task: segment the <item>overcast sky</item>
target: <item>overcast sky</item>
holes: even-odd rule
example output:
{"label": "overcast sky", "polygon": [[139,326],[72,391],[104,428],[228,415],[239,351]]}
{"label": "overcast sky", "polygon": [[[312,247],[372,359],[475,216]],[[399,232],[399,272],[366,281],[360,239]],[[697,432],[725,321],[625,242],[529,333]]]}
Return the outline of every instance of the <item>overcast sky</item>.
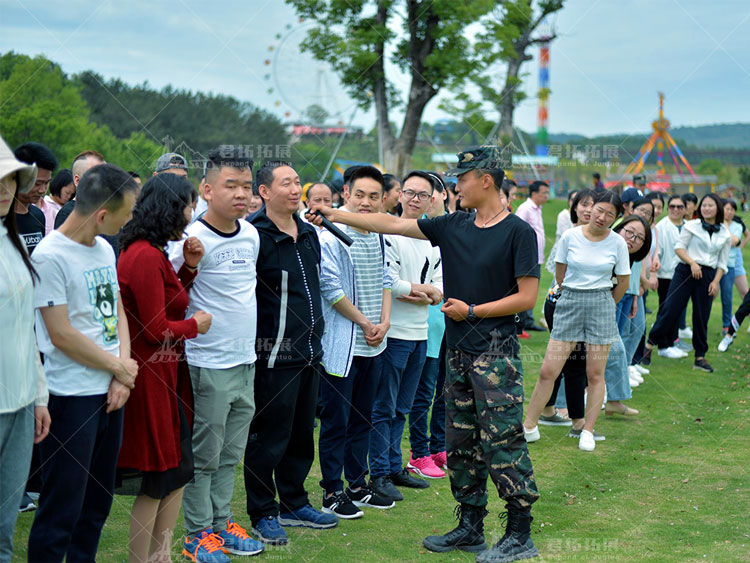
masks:
{"label": "overcast sky", "polygon": [[[131,0],[64,1],[0,0],[0,52],[13,51],[30,55],[41,54],[60,64],[67,74],[89,69],[134,84],[146,81],[158,88],[165,86],[222,93],[253,102],[285,119],[287,112],[292,120],[311,103],[319,103],[346,123],[350,118],[354,105],[340,90],[334,73],[298,50],[306,29],[283,0],[263,0],[211,2],[184,0],[170,2]],[[750,121],[750,0],[570,0],[552,22],[559,36],[551,46],[549,131],[588,134],[646,132],[657,111],[657,90],[666,93],[666,115],[674,126]],[[536,58],[525,65],[527,99],[516,112],[516,125],[529,132],[536,129],[538,69]],[[429,122],[446,117],[433,99],[424,116]],[[353,122],[368,128],[374,123],[373,113],[359,111]],[[405,89],[407,81],[399,76],[394,82]]]}

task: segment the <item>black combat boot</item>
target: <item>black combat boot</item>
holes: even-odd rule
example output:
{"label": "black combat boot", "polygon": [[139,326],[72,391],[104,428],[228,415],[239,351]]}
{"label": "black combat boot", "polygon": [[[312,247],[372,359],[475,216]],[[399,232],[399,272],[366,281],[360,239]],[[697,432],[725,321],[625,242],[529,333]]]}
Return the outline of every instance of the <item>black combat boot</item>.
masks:
{"label": "black combat boot", "polygon": [[533,520],[530,513],[530,509],[509,508],[507,514],[506,534],[491,548],[476,557],[477,563],[505,563],[535,557],[540,555],[530,536],[530,527]]}
{"label": "black combat boot", "polygon": [[457,506],[454,513],[459,522],[458,526],[453,530],[442,536],[429,536],[424,539],[423,544],[428,550],[435,552],[446,552],[458,549],[473,553],[477,553],[488,549],[484,538],[483,529],[483,521],[488,512],[483,508],[462,504]]}

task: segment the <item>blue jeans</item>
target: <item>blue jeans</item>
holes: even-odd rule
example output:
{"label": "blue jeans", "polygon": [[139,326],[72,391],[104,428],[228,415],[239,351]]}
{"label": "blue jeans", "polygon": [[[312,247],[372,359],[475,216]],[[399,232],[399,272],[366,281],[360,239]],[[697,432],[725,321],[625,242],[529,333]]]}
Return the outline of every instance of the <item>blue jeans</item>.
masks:
{"label": "blue jeans", "polygon": [[370,471],[373,478],[387,476],[401,471],[402,465],[401,441],[407,415],[411,410],[416,390],[426,358],[426,340],[416,341],[389,338],[383,356],[381,376],[372,411],[372,429],[370,433],[369,448]]}
{"label": "blue jeans", "polygon": [[[426,358],[409,417],[409,432],[412,455],[415,459],[421,457],[446,451],[445,438],[445,403],[443,395],[445,382],[446,365],[445,354],[445,340],[443,340],[438,358]],[[430,407],[433,407],[429,425],[430,436],[427,435]]]}
{"label": "blue jeans", "polygon": [[0,414],[0,477],[0,562],[10,561],[13,553],[13,540],[15,524],[19,513],[18,509],[24,490],[29,469],[34,432],[34,405],[30,404],[14,412]]}
{"label": "blue jeans", "polygon": [[342,469],[351,488],[357,488],[365,485],[368,472],[367,460],[373,403],[381,373],[381,363],[383,354],[373,357],[355,356],[347,377],[333,376],[323,372],[320,382],[320,398],[322,405],[320,413],[319,455],[322,477],[320,484],[328,494],[343,490]]}
{"label": "blue jeans", "polygon": [[722,307],[722,327],[726,328],[730,326],[733,310],[732,305],[733,289],[735,273],[734,267],[729,267],[728,270],[720,280],[721,301]]}
{"label": "blue jeans", "polygon": [[629,380],[628,369],[629,363],[626,359],[626,351],[621,337],[611,346],[605,370],[605,379],[608,401],[620,401],[632,398],[632,394]]}
{"label": "blue jeans", "polygon": [[[625,360],[627,365],[630,365],[641,338],[645,331],[645,316],[643,299],[638,296],[626,294],[618,304],[617,311],[618,327],[625,350]],[[628,318],[632,305],[633,299],[638,299],[638,305],[637,312],[634,318]]]}

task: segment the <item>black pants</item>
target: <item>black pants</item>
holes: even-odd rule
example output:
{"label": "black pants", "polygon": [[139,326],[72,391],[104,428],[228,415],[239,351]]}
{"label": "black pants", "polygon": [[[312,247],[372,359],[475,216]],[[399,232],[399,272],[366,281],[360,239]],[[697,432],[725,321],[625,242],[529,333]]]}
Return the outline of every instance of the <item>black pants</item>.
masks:
{"label": "black pants", "polygon": [[[256,364],[255,385],[255,414],[250,427],[244,462],[244,476],[248,513],[254,526],[262,517],[292,511],[308,504],[308,496],[303,484],[314,462],[314,421],[321,367],[315,366],[269,370]],[[276,503],[276,491],[280,499]]]}
{"label": "black pants", "polygon": [[734,314],[732,321],[730,323],[729,330],[730,334],[734,334],[739,328],[743,321],[750,313],[750,291],[745,296],[742,302],[737,310]]}
{"label": "black pants", "polygon": [[[657,290],[659,301],[658,307],[658,311],[657,316],[661,310],[666,300],[669,291],[669,287],[671,283],[671,279],[663,278],[658,278],[658,286]],[[678,317],[678,319],[674,325],[673,329],[673,333],[672,344],[678,339],[678,334],[680,321]]]}
{"label": "black pants", "polygon": [[113,499],[116,465],[122,438],[123,409],[106,414],[106,395],[82,396],[58,396],[50,394],[48,408],[53,421],[49,435],[39,446],[42,474],[42,486],[38,509],[29,535],[28,561],[43,563],[67,561],[76,562],[95,562],[101,531],[109,514]]}
{"label": "black pants", "polygon": [[673,345],[674,328],[679,321],[680,316],[691,298],[693,302],[693,345],[695,352],[695,357],[703,357],[708,350],[707,337],[707,328],[713,299],[708,293],[708,287],[715,277],[716,269],[701,265],[702,275],[701,279],[692,278],[691,268],[682,262],[676,266],[674,275],[670,284],[668,294],[649,335],[650,343],[660,348],[665,348]]}
{"label": "black pants", "polygon": [[322,477],[320,483],[327,494],[343,490],[342,471],[351,488],[356,488],[366,485],[366,478],[368,474],[368,463],[369,437],[372,426],[371,421],[373,405],[382,370],[381,354],[374,357],[355,356],[347,377],[334,376],[324,373],[321,379],[321,395],[323,406],[320,414],[319,455]]}
{"label": "black pants", "polygon": [[[564,378],[567,405],[569,417],[577,419],[585,417],[584,392],[587,386],[586,361],[586,352],[585,343],[578,342],[566,361],[560,375],[556,378],[553,391],[546,406],[554,406],[561,383]],[[543,310],[550,332],[552,331],[553,325],[555,305],[546,299]]]}

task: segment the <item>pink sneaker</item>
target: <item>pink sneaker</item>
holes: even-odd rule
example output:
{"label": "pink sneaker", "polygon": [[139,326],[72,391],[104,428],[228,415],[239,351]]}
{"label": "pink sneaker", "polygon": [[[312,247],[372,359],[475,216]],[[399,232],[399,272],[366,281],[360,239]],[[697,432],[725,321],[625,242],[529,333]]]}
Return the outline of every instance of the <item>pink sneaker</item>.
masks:
{"label": "pink sneaker", "polygon": [[407,466],[408,470],[422,477],[436,479],[446,477],[446,473],[436,466],[434,461],[430,456],[426,456],[415,459],[410,455],[410,460]]}
{"label": "pink sneaker", "polygon": [[447,455],[445,450],[436,454],[431,454],[431,457],[435,465],[439,468],[443,470],[448,470],[447,461]]}

